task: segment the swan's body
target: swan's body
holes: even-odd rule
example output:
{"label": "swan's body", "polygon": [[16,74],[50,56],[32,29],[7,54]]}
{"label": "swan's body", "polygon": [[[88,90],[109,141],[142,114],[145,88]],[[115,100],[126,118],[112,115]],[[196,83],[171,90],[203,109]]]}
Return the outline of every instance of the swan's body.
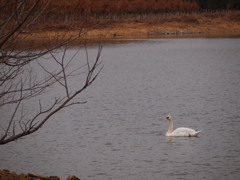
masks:
{"label": "swan's body", "polygon": [[195,137],[202,131],[197,131],[193,129],[189,128],[182,127],[178,128],[173,131],[173,123],[172,118],[169,114],[166,118],[166,120],[170,121],[169,122],[169,126],[168,130],[166,134],[166,136],[185,137]]}

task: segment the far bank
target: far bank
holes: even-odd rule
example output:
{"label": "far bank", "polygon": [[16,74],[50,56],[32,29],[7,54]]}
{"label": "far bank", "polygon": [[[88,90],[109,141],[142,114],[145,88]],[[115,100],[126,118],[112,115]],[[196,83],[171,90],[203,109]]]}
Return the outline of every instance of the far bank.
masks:
{"label": "far bank", "polygon": [[39,24],[26,33],[21,35],[22,39],[26,42],[30,41],[33,42],[48,41],[55,38],[60,34],[64,34],[63,38],[67,38],[76,34],[80,35],[80,40],[88,40],[111,39],[130,39],[143,38],[166,37],[179,36],[177,37],[186,36],[232,36],[240,34],[240,11],[225,11],[223,12],[192,14],[172,14],[167,16],[163,16],[159,14],[133,15],[129,16],[121,16],[113,18],[106,18],[93,19],[85,22],[77,21],[68,21],[64,23],[58,22],[47,24]]}

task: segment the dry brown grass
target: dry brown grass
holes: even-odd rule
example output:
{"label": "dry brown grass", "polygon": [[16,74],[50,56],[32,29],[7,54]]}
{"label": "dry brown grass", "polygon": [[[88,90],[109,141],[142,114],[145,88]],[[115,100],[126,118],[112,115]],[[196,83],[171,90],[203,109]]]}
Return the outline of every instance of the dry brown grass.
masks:
{"label": "dry brown grass", "polygon": [[121,37],[125,38],[132,37],[146,37],[152,35],[176,34],[183,33],[181,34],[194,33],[218,33],[227,32],[225,33],[232,32],[240,32],[240,13],[229,14],[219,13],[214,14],[194,14],[189,15],[185,14],[177,16],[173,16],[162,18],[153,15],[148,17],[144,19],[126,19],[118,21],[109,21],[105,28],[96,28],[91,31],[87,34],[87,37],[92,38],[101,37],[108,38]]}
{"label": "dry brown grass", "polygon": [[82,32],[82,37],[85,39],[117,38],[145,38],[151,36],[159,35],[180,34],[194,34],[219,33],[240,32],[240,12],[227,12],[225,13],[214,13],[192,14],[170,15],[172,16],[161,17],[157,14],[154,14],[142,17],[140,16],[122,17],[111,19],[108,18],[99,20],[99,19],[92,20],[87,23],[83,23],[80,21],[73,21],[65,23],[41,24],[32,29],[32,35],[30,36],[23,35],[25,41],[35,41],[33,40],[42,41],[47,41],[55,38],[57,34],[62,33],[68,32],[67,38],[72,34],[77,33],[81,28]]}

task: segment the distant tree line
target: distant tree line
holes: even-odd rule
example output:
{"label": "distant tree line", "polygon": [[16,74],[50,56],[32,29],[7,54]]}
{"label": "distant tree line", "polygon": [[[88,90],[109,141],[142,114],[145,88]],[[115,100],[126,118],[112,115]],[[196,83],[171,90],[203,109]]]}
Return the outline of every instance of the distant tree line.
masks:
{"label": "distant tree line", "polygon": [[97,14],[101,13],[102,14],[113,13],[117,14],[126,13],[132,13],[155,12],[162,12],[185,11],[193,11],[201,9],[240,9],[240,0],[73,0],[69,1],[63,0],[50,0],[50,8],[54,11],[60,14],[68,13],[93,14]]}
{"label": "distant tree line", "polygon": [[[63,19],[67,20],[72,19],[76,19],[80,17],[87,16],[112,15],[132,14],[137,13],[158,13],[181,12],[191,12],[201,10],[236,10],[240,9],[240,0],[73,0],[69,1],[63,0],[43,0],[39,3],[49,2],[47,9],[42,15],[44,21],[49,20],[56,20]],[[9,6],[9,8],[5,8],[3,13],[6,17],[1,17],[4,19],[14,11],[15,6]],[[36,1],[34,0],[23,0],[27,2],[24,8],[28,9],[26,8]],[[7,2],[11,3],[11,1],[5,0],[0,0],[0,6]]]}
{"label": "distant tree line", "polygon": [[199,6],[196,1],[176,0],[73,0],[69,1],[61,0],[52,0],[49,7],[61,14],[62,13],[78,13],[85,14],[108,13],[128,13],[137,12],[135,13],[142,12],[155,12],[164,11],[162,12],[171,11],[188,11],[195,10],[199,9]]}

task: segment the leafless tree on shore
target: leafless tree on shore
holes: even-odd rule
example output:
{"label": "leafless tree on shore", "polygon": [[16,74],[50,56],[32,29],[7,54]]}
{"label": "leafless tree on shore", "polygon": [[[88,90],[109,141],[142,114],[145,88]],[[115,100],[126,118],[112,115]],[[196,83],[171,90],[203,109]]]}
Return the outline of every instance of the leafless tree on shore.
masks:
{"label": "leafless tree on shore", "polygon": [[[40,45],[25,47],[21,46],[21,42],[30,36],[29,28],[35,24],[38,19],[48,6],[49,1],[33,0],[34,1],[20,0],[4,0],[0,2],[0,90],[0,108],[10,110],[10,116],[0,122],[0,145],[11,142],[33,133],[40,129],[52,116],[61,110],[72,105],[86,103],[84,102],[77,102],[73,100],[94,82],[102,68],[100,57],[102,46],[99,47],[96,57],[93,62],[89,60],[87,50],[85,49],[87,55],[86,59],[80,60],[81,62],[75,69],[69,68],[74,58],[76,58],[76,54],[69,58],[66,57],[68,45],[75,40],[82,37],[81,28],[77,34],[66,37],[66,34],[59,34],[53,39],[44,42]],[[42,94],[51,87],[57,84],[64,90],[64,94],[54,97],[51,105],[45,106],[40,99]],[[22,106],[27,100],[32,99],[36,100],[38,96],[38,112],[30,118],[26,118],[26,113]],[[46,56],[51,57],[51,61],[55,64],[56,69],[54,71],[46,67],[39,59]],[[84,77],[82,84],[74,89],[69,84],[70,79],[80,75]],[[46,76],[39,78],[37,74],[29,65],[33,63],[37,64],[44,72]],[[56,54],[61,50],[61,58]],[[6,15],[6,11],[11,13]]]}

